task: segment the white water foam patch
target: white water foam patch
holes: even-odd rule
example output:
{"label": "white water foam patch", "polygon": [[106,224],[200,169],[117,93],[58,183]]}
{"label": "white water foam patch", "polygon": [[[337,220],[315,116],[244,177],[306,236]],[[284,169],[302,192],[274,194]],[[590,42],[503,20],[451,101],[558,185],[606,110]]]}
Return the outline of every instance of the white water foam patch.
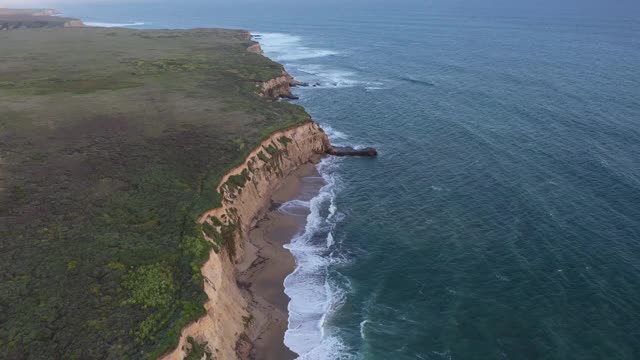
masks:
{"label": "white water foam patch", "polygon": [[98,27],[105,27],[109,28],[114,27],[134,27],[146,25],[146,23],[144,22],[119,23],[99,22],[85,22],[83,23],[87,26]]}
{"label": "white water foam patch", "polygon": [[338,54],[338,52],[331,50],[306,47],[302,45],[303,42],[301,37],[293,35],[281,33],[256,33],[253,38],[261,43],[261,47],[266,55],[270,58],[278,62],[295,61],[304,59],[324,57]]}
{"label": "white water foam patch", "polygon": [[[333,128],[331,126],[324,123],[320,123],[321,128],[322,128],[333,145],[339,147],[344,146],[351,147],[355,149],[363,149],[369,146],[367,146],[350,141],[349,140],[350,137],[348,135]],[[336,209],[333,209],[334,214]]]}
{"label": "white water foam patch", "polygon": [[368,322],[369,324],[369,320],[365,319],[360,324],[360,331],[361,339],[366,340],[365,327]]}
{"label": "white water foam patch", "polygon": [[316,88],[346,88],[360,85],[364,82],[356,79],[357,75],[352,71],[337,69],[319,64],[305,64],[303,65],[292,65],[295,69],[301,73],[298,77],[305,82],[310,83],[318,84]]}
{"label": "white water foam patch", "polygon": [[346,70],[333,68],[325,65],[304,63],[304,60],[320,58],[330,56],[338,55],[340,53],[333,50],[309,47],[303,45],[303,38],[294,35],[279,33],[255,33],[253,39],[260,42],[264,54],[271,59],[286,65],[287,70],[299,80],[313,85],[305,89],[326,88],[340,88],[351,87],[363,84],[363,82],[357,79],[356,73]]}
{"label": "white water foam patch", "polygon": [[382,82],[368,82],[367,84],[366,82],[365,90],[370,91],[383,90],[387,89],[384,85],[386,84]]}
{"label": "white water foam patch", "polygon": [[[347,146],[346,141],[349,137],[349,136],[341,131],[339,131],[326,124],[320,124],[320,125],[329,139],[333,145],[340,146]],[[332,211],[335,212],[335,209]]]}
{"label": "white water foam patch", "polygon": [[282,204],[277,210],[287,215],[300,216],[304,216],[307,212],[310,206],[310,203],[311,202],[297,199],[295,199]]}
{"label": "white water foam patch", "polygon": [[[336,178],[330,173],[338,159],[324,158],[317,167],[325,182],[318,195],[308,201],[308,215],[304,231],[284,246],[291,251],[296,260],[296,270],[285,279],[285,292],[291,299],[288,306],[289,316],[289,325],[285,335],[285,344],[299,355],[299,359],[317,360],[332,359],[346,359],[351,357],[338,336],[326,333],[326,322],[331,313],[341,306],[345,297],[345,291],[332,284],[328,278],[329,266],[339,260],[331,257],[334,242],[332,231],[335,226],[336,212],[335,204]],[[305,206],[304,202],[289,202],[291,208]]]}

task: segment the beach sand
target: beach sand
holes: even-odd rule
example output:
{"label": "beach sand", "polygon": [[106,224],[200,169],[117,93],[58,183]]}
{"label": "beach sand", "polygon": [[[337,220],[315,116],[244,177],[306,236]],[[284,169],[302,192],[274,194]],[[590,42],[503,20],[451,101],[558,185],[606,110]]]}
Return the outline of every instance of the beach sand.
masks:
{"label": "beach sand", "polygon": [[284,292],[284,279],[295,270],[295,261],[292,254],[282,246],[289,243],[294,236],[304,230],[308,211],[300,212],[293,215],[277,211],[281,204],[294,199],[308,199],[318,193],[323,184],[315,167],[318,158],[312,163],[306,163],[285,179],[279,189],[273,195],[270,208],[266,214],[249,233],[249,240],[246,244],[244,261],[238,265],[239,274],[238,283],[251,300],[250,303],[251,317],[249,321],[249,336],[253,343],[252,359],[261,360],[280,360],[295,359],[297,355],[284,345],[284,335],[288,325],[288,316],[287,307],[290,299]]}

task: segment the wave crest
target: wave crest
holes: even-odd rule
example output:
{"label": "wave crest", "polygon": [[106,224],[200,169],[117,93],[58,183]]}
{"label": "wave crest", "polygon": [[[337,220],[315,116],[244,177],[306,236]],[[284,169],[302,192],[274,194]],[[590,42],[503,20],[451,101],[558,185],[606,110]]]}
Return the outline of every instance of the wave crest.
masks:
{"label": "wave crest", "polygon": [[285,335],[285,344],[293,351],[300,355],[299,359],[315,360],[326,359],[347,359],[348,351],[337,335],[325,333],[327,319],[344,301],[345,291],[329,281],[329,266],[345,260],[333,256],[335,241],[332,233],[336,224],[340,217],[335,215],[337,210],[335,203],[337,183],[332,171],[338,160],[334,158],[325,158],[317,166],[325,182],[318,195],[307,202],[296,200],[283,204],[281,208],[307,207],[310,212],[308,216],[304,231],[295,237],[284,247],[290,250],[296,260],[296,270],[285,279],[285,292],[291,299],[288,306],[289,316],[289,325]]}
{"label": "wave crest", "polygon": [[146,25],[146,23],[144,22],[119,23],[102,22],[84,22],[84,24],[88,26],[99,27],[108,27],[106,28],[115,27],[134,27]]}
{"label": "wave crest", "polygon": [[306,47],[302,45],[302,38],[298,36],[281,33],[255,33],[254,39],[259,40],[263,50],[268,56],[276,61],[292,61],[329,56],[338,54],[338,52],[331,50]]}

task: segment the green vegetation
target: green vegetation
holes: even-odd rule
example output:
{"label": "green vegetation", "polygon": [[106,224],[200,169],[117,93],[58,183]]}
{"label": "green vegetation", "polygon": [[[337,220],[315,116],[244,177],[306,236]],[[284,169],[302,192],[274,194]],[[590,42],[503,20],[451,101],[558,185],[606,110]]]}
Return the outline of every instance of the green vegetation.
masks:
{"label": "green vegetation", "polygon": [[253,322],[254,318],[255,317],[251,314],[248,316],[242,316],[244,327],[246,328]]}
{"label": "green vegetation", "polygon": [[229,176],[228,180],[226,183],[228,189],[232,192],[234,192],[239,189],[243,188],[246,183],[246,182],[250,180],[249,172],[248,169],[244,169],[241,173],[237,175],[233,175]]}
{"label": "green vegetation", "polygon": [[210,219],[213,224],[213,225],[218,226],[222,226],[222,223],[217,217],[213,216],[214,217],[210,217]]}
{"label": "green vegetation", "polygon": [[[251,43],[242,32],[221,30],[145,31],[118,29],[73,28],[0,32],[0,195],[0,358],[34,359],[153,358],[176,346],[181,328],[204,313],[205,294],[200,269],[212,248],[234,257],[237,217],[226,224],[216,218],[211,224],[200,225],[194,220],[206,210],[219,206],[222,196],[215,190],[223,174],[241,162],[269,134],[304,122],[309,118],[302,108],[283,102],[272,102],[257,95],[256,83],[279,75],[283,67],[265,58],[245,51]],[[250,171],[229,178],[228,185],[240,189],[251,177]],[[262,151],[257,157],[265,162],[273,161]],[[272,155],[276,146],[270,145],[265,151]],[[212,244],[203,237],[203,231],[213,240]],[[194,342],[192,354],[199,354]]]}
{"label": "green vegetation", "polygon": [[277,147],[272,144],[270,144],[270,145],[264,148],[267,152],[268,153],[272,156],[274,156],[278,151]]}
{"label": "green vegetation", "polygon": [[265,152],[260,151],[257,155],[260,160],[266,163],[270,162],[269,161],[269,158],[263,153]]}
{"label": "green vegetation", "polygon": [[277,140],[285,146],[286,146],[293,141],[289,138],[285,136],[283,136],[281,137]]}
{"label": "green vegetation", "polygon": [[184,360],[202,360],[203,358],[206,360],[214,359],[210,351],[208,351],[206,347],[207,343],[201,344],[191,337],[188,337],[187,340],[190,346],[190,350]]}
{"label": "green vegetation", "polygon": [[203,232],[209,237],[212,239],[213,239],[217,236],[218,232],[214,226],[206,222],[202,224],[202,226]]}
{"label": "green vegetation", "polygon": [[94,77],[63,79],[54,77],[42,79],[32,79],[17,81],[0,81],[0,89],[13,90],[17,93],[20,92],[26,95],[44,95],[62,92],[67,92],[75,94],[84,94],[93,92],[99,90],[116,90],[139,86],[143,83],[138,83],[124,79],[101,77]]}

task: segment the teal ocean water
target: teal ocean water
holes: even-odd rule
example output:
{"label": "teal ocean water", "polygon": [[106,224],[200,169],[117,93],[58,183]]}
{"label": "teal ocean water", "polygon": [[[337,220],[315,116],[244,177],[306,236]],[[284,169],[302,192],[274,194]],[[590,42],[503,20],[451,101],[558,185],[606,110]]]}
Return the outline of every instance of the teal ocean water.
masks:
{"label": "teal ocean water", "polygon": [[91,22],[121,24],[141,28],[235,27],[248,29],[259,36],[267,55],[284,64],[295,77],[318,86],[297,89],[298,101],[325,128],[335,144],[378,147],[378,159],[326,159],[318,167],[327,184],[313,200],[290,203],[286,207],[305,206],[312,210],[305,232],[289,244],[299,267],[286,281],[287,293],[292,297],[286,344],[305,359],[640,359],[640,17],[636,7],[613,14],[604,3],[601,11],[594,5],[588,13],[546,10],[490,8],[453,7],[436,12],[427,1],[401,6],[294,5],[288,6],[196,3],[179,6],[163,3],[146,4],[70,7],[62,10]]}

